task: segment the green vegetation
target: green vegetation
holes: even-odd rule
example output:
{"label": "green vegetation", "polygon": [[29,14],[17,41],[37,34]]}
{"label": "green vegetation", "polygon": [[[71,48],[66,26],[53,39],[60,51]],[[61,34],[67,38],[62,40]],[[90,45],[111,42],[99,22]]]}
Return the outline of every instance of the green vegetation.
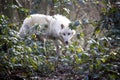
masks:
{"label": "green vegetation", "polygon": [[[46,43],[47,55],[44,54],[44,49],[43,44],[41,41],[37,41],[35,35],[30,36],[23,40],[17,35],[19,26],[11,22],[9,17],[3,14],[0,14],[0,80],[21,80],[25,79],[30,80],[43,80],[48,79],[48,80],[52,79],[71,80],[119,80],[120,78],[120,26],[120,11],[118,6],[112,6],[116,4],[113,1],[110,5],[109,0],[105,0],[104,5],[109,5],[109,7],[105,8],[102,9],[101,16],[101,20],[93,22],[87,23],[92,25],[95,29],[91,38],[85,40],[86,46],[82,47],[80,43],[81,39],[85,39],[85,34],[83,30],[83,32],[79,32],[77,33],[77,37],[67,49],[62,45],[61,46],[62,53],[65,53],[58,58],[55,52],[55,48],[52,42],[51,41],[47,41]],[[84,24],[80,23],[82,24],[78,26],[73,26],[71,27],[77,30],[78,29],[82,29],[84,28]],[[75,2],[72,0],[64,0],[67,2],[59,2],[59,0],[55,0],[55,4],[62,3],[64,3],[72,1]],[[23,15],[28,13],[28,10],[23,8],[19,8],[23,13]],[[65,10],[64,15],[67,14],[70,16]],[[84,4],[88,0],[83,0]],[[99,1],[96,1],[97,5]],[[13,5],[13,8],[15,8],[15,5]],[[59,8],[57,11],[59,12]]]}

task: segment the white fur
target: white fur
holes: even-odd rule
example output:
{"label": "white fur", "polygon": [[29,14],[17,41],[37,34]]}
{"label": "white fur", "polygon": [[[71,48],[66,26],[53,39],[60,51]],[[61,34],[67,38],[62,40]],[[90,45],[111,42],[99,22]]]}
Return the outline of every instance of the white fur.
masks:
{"label": "white fur", "polygon": [[[40,26],[49,25],[49,24],[46,20],[46,19],[50,21],[52,18],[51,16],[47,16],[40,14],[35,14],[28,16],[24,21],[21,28],[20,29],[19,34],[21,37],[25,37],[29,32],[29,36],[30,35],[34,33],[35,33],[37,32],[32,30],[31,32],[31,29],[34,25],[39,24]],[[43,28],[42,26],[42,28],[41,31]]]}
{"label": "white fur", "polygon": [[[75,31],[70,29],[68,28],[70,27],[68,27],[71,22],[71,21],[64,16],[60,15],[57,15],[59,14],[53,16],[38,14],[35,14],[31,15],[25,19],[21,28],[19,32],[19,34],[21,37],[25,37],[26,35],[30,35],[38,32],[36,31],[38,30],[32,29],[32,26],[36,25],[34,24],[39,24],[41,26],[40,31],[43,32],[41,31],[45,29],[45,33],[44,31],[45,34],[43,34],[43,37],[47,36],[47,38],[49,38],[53,40],[54,40],[58,55],[60,53],[59,48],[59,44],[58,40],[61,40],[64,44],[68,44],[69,43],[71,38],[72,38],[75,33]],[[48,26],[46,29],[44,25],[48,25]]]}

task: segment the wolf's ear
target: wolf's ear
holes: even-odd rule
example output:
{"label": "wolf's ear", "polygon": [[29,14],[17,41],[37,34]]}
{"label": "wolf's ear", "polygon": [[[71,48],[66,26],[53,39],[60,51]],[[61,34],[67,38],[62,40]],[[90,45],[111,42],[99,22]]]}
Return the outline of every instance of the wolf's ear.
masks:
{"label": "wolf's ear", "polygon": [[72,34],[75,35],[76,33],[76,31],[74,30],[72,30]]}
{"label": "wolf's ear", "polygon": [[61,23],[61,29],[65,28],[64,27],[63,23],[62,25]]}

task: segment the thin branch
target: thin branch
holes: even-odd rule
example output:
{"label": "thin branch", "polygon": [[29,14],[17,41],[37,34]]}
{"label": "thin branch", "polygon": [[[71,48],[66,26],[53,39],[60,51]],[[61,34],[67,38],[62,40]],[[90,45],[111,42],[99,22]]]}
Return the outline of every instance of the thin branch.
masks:
{"label": "thin branch", "polygon": [[18,0],[15,0],[19,6],[19,7],[23,7],[22,6]]}

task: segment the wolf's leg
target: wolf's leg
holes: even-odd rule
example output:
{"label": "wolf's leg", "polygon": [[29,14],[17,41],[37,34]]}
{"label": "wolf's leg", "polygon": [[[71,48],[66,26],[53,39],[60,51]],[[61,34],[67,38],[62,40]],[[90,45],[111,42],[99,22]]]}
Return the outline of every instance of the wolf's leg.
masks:
{"label": "wolf's leg", "polygon": [[46,45],[45,41],[46,43],[46,37],[45,36],[47,35],[43,34],[36,34],[37,39],[42,42],[43,42],[43,46],[42,44],[44,51],[44,52],[45,57],[47,53],[45,43]]}
{"label": "wolf's leg", "polygon": [[45,57],[47,54],[46,45],[45,47],[46,43],[45,44],[46,40],[45,38],[44,41],[43,46]]}
{"label": "wolf's leg", "polygon": [[56,52],[59,57],[61,54],[61,52],[59,46],[59,41],[58,40],[54,40],[54,43],[56,48]]}
{"label": "wolf's leg", "polygon": [[28,34],[29,30],[29,26],[24,24],[23,24],[19,31],[18,36],[23,37],[21,38],[25,38]]}

